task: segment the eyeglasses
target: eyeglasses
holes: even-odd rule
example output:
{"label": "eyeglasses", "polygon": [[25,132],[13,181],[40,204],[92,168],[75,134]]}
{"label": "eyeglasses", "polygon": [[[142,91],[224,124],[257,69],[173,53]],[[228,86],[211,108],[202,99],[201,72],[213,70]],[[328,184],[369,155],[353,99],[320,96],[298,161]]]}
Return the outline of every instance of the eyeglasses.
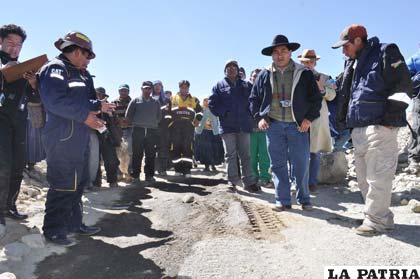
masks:
{"label": "eyeglasses", "polygon": [[90,51],[89,51],[85,49],[81,49],[82,56],[83,55],[86,59],[90,60]]}

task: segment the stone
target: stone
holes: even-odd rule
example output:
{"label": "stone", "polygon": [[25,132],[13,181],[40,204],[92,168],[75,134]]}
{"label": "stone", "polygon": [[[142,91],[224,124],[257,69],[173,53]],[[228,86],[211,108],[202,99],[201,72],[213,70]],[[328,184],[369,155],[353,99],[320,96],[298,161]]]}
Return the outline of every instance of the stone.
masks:
{"label": "stone", "polygon": [[358,186],[358,185],[357,181],[353,180],[352,180],[348,182],[348,186],[351,188],[359,187]]}
{"label": "stone", "polygon": [[184,204],[185,203],[192,203],[195,199],[193,195],[189,194],[188,194],[184,196],[182,200]]}
{"label": "stone", "polygon": [[14,243],[7,244],[4,248],[4,252],[8,259],[15,261],[21,261],[24,256],[30,253],[30,247],[25,244],[18,242],[12,242]]}
{"label": "stone", "polygon": [[28,196],[32,198],[36,198],[41,192],[41,191],[35,188],[28,188],[30,187],[26,188],[24,192],[26,192]]}
{"label": "stone", "polygon": [[21,238],[22,243],[26,244],[27,245],[31,248],[44,248],[45,246],[44,240],[41,234],[29,234],[31,235],[26,235]]}
{"label": "stone", "polygon": [[1,273],[0,275],[0,279],[16,279],[17,277],[16,278],[15,274],[8,272],[4,272],[6,273]]}
{"label": "stone", "polygon": [[402,199],[400,203],[402,206],[408,205],[409,201],[406,199]]}
{"label": "stone", "polygon": [[420,201],[413,199],[409,201],[408,205],[410,208],[412,212],[416,213],[420,213]]}
{"label": "stone", "polygon": [[343,182],[347,175],[348,169],[348,163],[344,151],[335,151],[337,152],[325,153],[321,153],[320,164],[320,170],[318,176],[318,184],[335,184]]}

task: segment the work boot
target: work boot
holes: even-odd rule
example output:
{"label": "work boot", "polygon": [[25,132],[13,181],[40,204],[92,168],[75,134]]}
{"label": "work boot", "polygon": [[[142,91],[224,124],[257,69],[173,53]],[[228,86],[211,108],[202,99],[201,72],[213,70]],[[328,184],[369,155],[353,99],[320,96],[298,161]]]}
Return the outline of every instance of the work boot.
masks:
{"label": "work boot", "polygon": [[109,187],[111,188],[115,188],[119,187],[119,186],[118,182],[111,182],[113,183],[109,183]]}
{"label": "work boot", "polygon": [[379,234],[380,232],[374,228],[366,225],[364,224],[363,224],[356,228],[356,234],[363,236],[373,236]]}
{"label": "work boot", "polygon": [[313,207],[311,203],[305,203],[301,204],[302,211],[303,210],[309,211],[313,210]]}
{"label": "work boot", "polygon": [[308,186],[311,193],[316,193],[318,189],[317,185],[313,184],[312,184]]}
{"label": "work boot", "polygon": [[273,189],[274,187],[274,183],[271,181],[261,181],[257,184],[262,187],[267,188]]}
{"label": "work boot", "polygon": [[147,177],[145,178],[146,182],[155,182],[156,180],[152,175],[151,177]]}
{"label": "work boot", "polygon": [[64,236],[57,235],[49,236],[44,235],[45,240],[48,242],[61,246],[68,247],[72,246],[76,244],[76,242]]}
{"label": "work boot", "polygon": [[245,186],[244,189],[245,190],[249,192],[255,193],[261,191],[261,187],[256,184],[252,184],[252,185]]}
{"label": "work boot", "polygon": [[77,234],[82,235],[89,236],[94,235],[100,232],[101,230],[101,228],[100,227],[92,226],[88,226],[84,224],[82,224],[79,229],[80,230],[76,231]]}

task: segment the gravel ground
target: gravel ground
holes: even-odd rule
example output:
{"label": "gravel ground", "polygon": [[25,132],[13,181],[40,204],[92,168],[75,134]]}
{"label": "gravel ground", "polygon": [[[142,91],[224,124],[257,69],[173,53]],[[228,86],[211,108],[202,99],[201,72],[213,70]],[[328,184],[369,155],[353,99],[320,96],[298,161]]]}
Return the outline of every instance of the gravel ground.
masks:
{"label": "gravel ground", "polygon": [[[314,211],[303,211],[296,205],[288,212],[277,213],[272,211],[273,189],[266,189],[258,195],[242,191],[229,193],[224,172],[206,173],[197,170],[193,170],[193,178],[186,180],[170,176],[151,184],[140,183],[114,190],[103,190],[85,195],[86,220],[88,224],[96,224],[102,227],[102,232],[93,237],[77,237],[78,245],[65,249],[59,249],[50,246],[30,253],[37,256],[24,258],[24,262],[14,263],[0,257],[0,272],[10,271],[22,278],[87,278],[91,279],[100,278],[323,278],[323,267],[329,265],[419,265],[420,239],[420,215],[410,211],[408,207],[399,205],[400,192],[396,192],[392,209],[395,215],[396,229],[388,234],[371,237],[362,237],[355,234],[353,229],[363,217],[363,204],[351,168],[346,184],[322,186],[313,197]],[[38,210],[33,214],[26,225],[18,224],[11,228],[6,240],[1,240],[2,244],[18,239],[28,231],[28,227],[40,227],[42,223],[42,192],[37,201]],[[419,184],[414,183],[408,192],[401,188],[404,194],[413,197]],[[396,176],[415,181],[416,177],[409,178],[406,174],[401,173]],[[127,205],[127,209],[115,209],[115,203]],[[11,237],[15,229],[19,236]],[[394,185],[401,185],[406,182],[399,181]],[[19,206],[27,204],[24,198]]]}

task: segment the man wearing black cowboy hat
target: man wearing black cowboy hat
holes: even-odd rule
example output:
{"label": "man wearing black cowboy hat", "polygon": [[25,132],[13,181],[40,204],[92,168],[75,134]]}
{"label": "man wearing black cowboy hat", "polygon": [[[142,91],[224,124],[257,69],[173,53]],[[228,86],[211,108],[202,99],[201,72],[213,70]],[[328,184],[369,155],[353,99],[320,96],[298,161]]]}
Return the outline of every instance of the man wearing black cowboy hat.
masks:
{"label": "man wearing black cowboy hat", "polygon": [[277,34],[274,38],[272,45],[263,49],[261,54],[272,57],[273,63],[261,72],[254,84],[250,98],[250,108],[253,116],[258,122],[258,127],[263,130],[267,130],[268,148],[275,187],[275,194],[276,210],[282,211],[291,208],[290,181],[287,162],[289,158],[294,169],[297,186],[297,200],[303,209],[312,209],[308,186],[309,144],[309,129],[312,121],[319,117],[322,97],[320,93],[312,71],[297,63],[291,59],[292,52],[299,48],[301,44],[289,42],[287,36]]}

